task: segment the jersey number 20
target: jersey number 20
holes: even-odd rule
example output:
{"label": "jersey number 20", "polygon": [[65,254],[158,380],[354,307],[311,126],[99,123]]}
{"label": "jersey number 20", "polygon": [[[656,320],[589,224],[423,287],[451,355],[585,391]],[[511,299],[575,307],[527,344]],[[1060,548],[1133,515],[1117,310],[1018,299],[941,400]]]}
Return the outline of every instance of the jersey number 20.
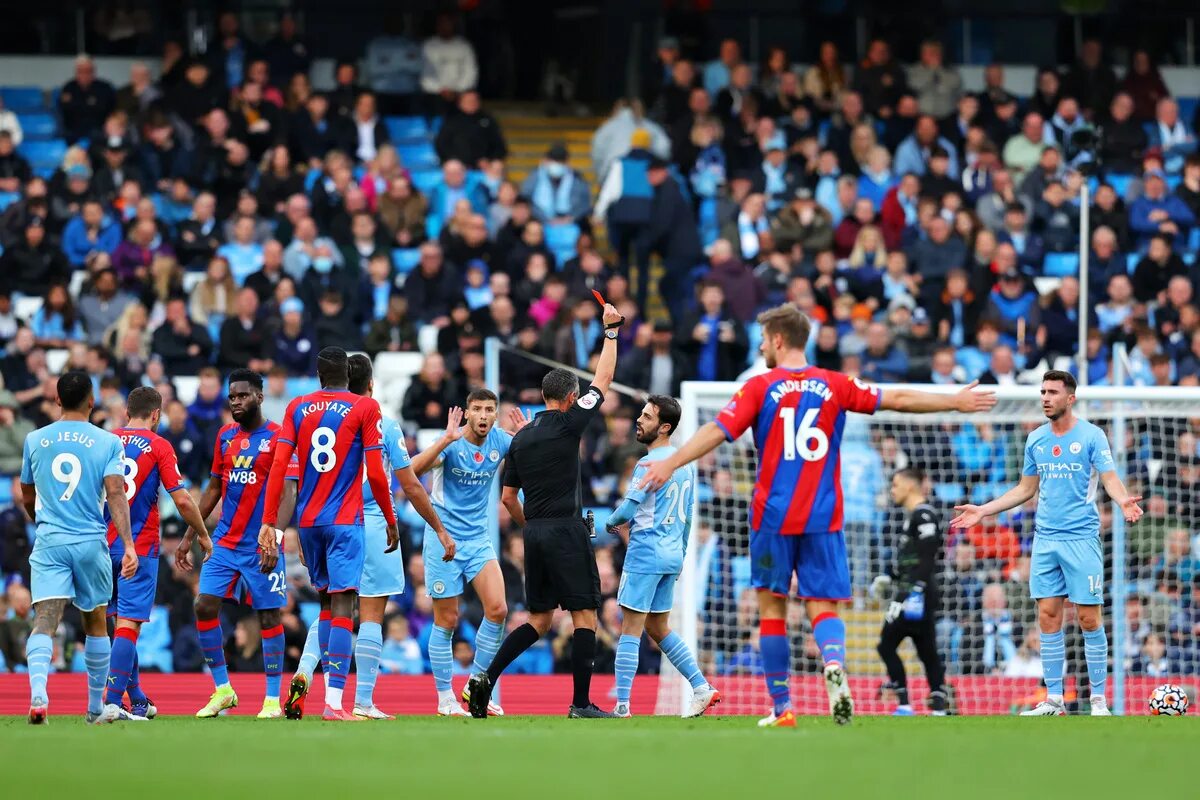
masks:
{"label": "jersey number 20", "polygon": [[821,408],[813,408],[806,411],[798,427],[795,422],[796,409],[792,407],[782,407],[779,411],[779,417],[783,427],[783,460],[794,461],[797,455],[807,461],[817,461],[825,457],[829,449],[829,439],[824,431],[813,425],[820,413]]}

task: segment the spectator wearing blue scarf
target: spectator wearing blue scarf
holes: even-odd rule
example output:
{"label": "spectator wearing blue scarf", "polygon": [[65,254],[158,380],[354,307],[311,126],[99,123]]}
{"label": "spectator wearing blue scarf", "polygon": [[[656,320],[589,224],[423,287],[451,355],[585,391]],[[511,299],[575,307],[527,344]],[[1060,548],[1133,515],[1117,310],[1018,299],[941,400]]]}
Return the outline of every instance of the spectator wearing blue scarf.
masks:
{"label": "spectator wearing blue scarf", "polygon": [[525,179],[520,188],[521,195],[531,198],[535,216],[547,224],[582,223],[586,221],[590,208],[591,189],[583,176],[569,166],[569,154],[567,146],[561,142],[556,142],[548,150],[544,161]]}
{"label": "spectator wearing blue scarf", "polygon": [[87,256],[94,252],[104,252],[111,255],[123,238],[120,224],[105,212],[100,202],[94,199],[88,199],[83,203],[80,213],[72,218],[67,224],[62,234],[62,248],[70,264],[76,268],[84,266]]}

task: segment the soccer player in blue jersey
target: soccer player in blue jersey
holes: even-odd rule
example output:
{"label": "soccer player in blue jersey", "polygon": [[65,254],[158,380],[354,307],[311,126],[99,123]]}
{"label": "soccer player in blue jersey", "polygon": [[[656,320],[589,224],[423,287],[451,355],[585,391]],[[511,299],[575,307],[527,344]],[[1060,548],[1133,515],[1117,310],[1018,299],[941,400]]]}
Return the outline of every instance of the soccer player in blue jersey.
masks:
{"label": "soccer player in blue jersey", "polygon": [[[483,605],[484,617],[476,637],[473,673],[488,669],[503,637],[507,608],[504,583],[496,552],[488,534],[489,505],[492,500],[495,477],[509,449],[514,434],[496,427],[498,397],[487,389],[475,389],[466,398],[466,425],[462,425],[464,414],[461,408],[450,409],[446,431],[438,441],[412,459],[416,475],[432,472],[432,500],[451,537],[450,545],[427,528],[423,541],[426,587],[434,605],[434,625],[429,642],[429,656],[438,693],[438,716],[467,716],[451,686],[453,636],[459,622],[459,597],[470,582]],[[518,429],[525,421],[518,409],[511,419],[511,427]],[[488,715],[503,716],[502,707],[489,701]]]}
{"label": "soccer player in blue jersey", "polygon": [[120,438],[89,423],[94,401],[91,377],[83,371],[69,371],[57,380],[57,400],[62,412],[60,420],[29,434],[25,440],[20,481],[25,512],[36,522],[36,538],[30,559],[32,600],[36,618],[26,645],[31,700],[28,720],[33,725],[47,722],[49,701],[47,682],[53,651],[53,639],[67,602],[72,602],[81,612],[86,637],[84,655],[88,678],[87,722],[108,723],[133,717],[116,704],[104,705],[103,698],[111,651],[106,622],[106,606],[112,594],[113,578],[104,513],[105,502],[124,551],[119,575],[128,580],[137,573],[139,564],[131,531],[129,508],[125,493],[124,456]]}
{"label": "soccer player in blue jersey", "polygon": [[987,518],[1038,497],[1030,575],[1031,596],[1038,602],[1042,668],[1048,697],[1022,716],[1065,716],[1063,689],[1065,654],[1063,627],[1064,598],[1075,604],[1084,640],[1092,716],[1110,716],[1105,696],[1107,677],[1108,645],[1102,618],[1104,561],[1100,541],[1100,519],[1096,504],[1097,475],[1109,497],[1120,506],[1127,522],[1134,523],[1141,517],[1140,496],[1130,496],[1115,469],[1111,450],[1102,429],[1075,415],[1076,380],[1069,372],[1054,370],[1044,373],[1041,389],[1042,410],[1049,421],[1032,432],[1027,440],[1021,481],[1011,490],[984,505],[956,505],[959,515],[949,523],[953,528],[971,528]]}
{"label": "soccer player in blue jersey", "polygon": [[[239,700],[229,681],[224,651],[224,636],[219,618],[222,601],[245,595],[245,601],[257,611],[261,628],[266,691],[259,719],[281,718],[280,694],[285,643],[280,610],[286,603],[287,589],[284,560],[278,556],[281,537],[261,535],[260,526],[266,503],[266,486],[279,440],[280,426],[262,417],[263,383],[259,374],[247,369],[236,369],[229,374],[228,403],[234,422],[218,431],[209,481],[199,503],[200,515],[206,520],[220,502],[221,515],[212,536],[213,553],[202,566],[195,607],[198,639],[215,686],[209,701],[196,714],[196,718],[214,718],[238,705]],[[275,503],[285,509],[280,516],[290,519],[295,502],[295,465],[281,471],[286,481]],[[200,530],[189,527],[176,553],[176,565],[184,571],[191,570],[190,549]]]}
{"label": "soccer player in blue jersey", "polygon": [[141,626],[149,620],[155,598],[159,568],[159,487],[170,496],[184,521],[201,534],[199,541],[205,560],[212,553],[212,544],[196,504],[184,487],[173,446],[157,434],[162,408],[162,396],[152,387],[139,387],[131,391],[126,402],[129,420],[125,426],[114,431],[122,443],[125,494],[130,506],[131,527],[140,568],[131,580],[119,577],[125,550],[115,526],[110,520],[108,534],[114,579],[114,590],[108,614],[115,619],[110,667],[105,692],[105,703],[121,705],[123,697],[128,694],[131,712],[139,719],[153,718],[157,711],[140,687],[136,645]]}
{"label": "soccer player in blue jersey", "polygon": [[630,693],[637,669],[642,632],[646,630],[667,658],[692,685],[693,699],[683,718],[698,717],[721,700],[719,692],[707,682],[685,641],[668,626],[675,584],[685,556],[691,525],[689,517],[696,480],[696,468],[691,464],[676,470],[667,482],[653,492],[637,487],[650,464],[670,456],[676,451],[669,441],[681,418],[680,404],[672,397],[650,395],[636,422],[636,439],[650,450],[635,468],[624,500],[605,524],[610,533],[628,522],[630,526],[627,550],[617,597],[622,611],[622,629],[616,653],[616,705],[612,714],[618,717],[630,717]]}

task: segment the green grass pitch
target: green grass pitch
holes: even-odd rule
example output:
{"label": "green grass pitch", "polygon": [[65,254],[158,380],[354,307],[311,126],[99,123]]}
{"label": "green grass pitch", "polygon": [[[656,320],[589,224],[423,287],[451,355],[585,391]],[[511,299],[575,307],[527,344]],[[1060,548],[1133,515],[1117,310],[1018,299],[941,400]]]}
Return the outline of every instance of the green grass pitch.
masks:
{"label": "green grass pitch", "polygon": [[633,797],[750,799],[763,798],[975,798],[1076,797],[1081,798],[1196,797],[1200,771],[1194,759],[1200,731],[1189,718],[947,718],[859,718],[841,729],[826,718],[802,718],[796,730],[758,730],[752,718],[710,717],[692,721],[647,717],[612,721],[518,716],[483,721],[408,717],[392,722],[337,724],[318,720],[261,722],[242,717],[203,721],[176,717],[99,728],[86,726],[80,717],[57,716],[44,728],[30,728],[22,718],[0,717],[0,796],[17,800],[41,797],[239,798],[243,797],[378,798],[561,798],[567,800]]}

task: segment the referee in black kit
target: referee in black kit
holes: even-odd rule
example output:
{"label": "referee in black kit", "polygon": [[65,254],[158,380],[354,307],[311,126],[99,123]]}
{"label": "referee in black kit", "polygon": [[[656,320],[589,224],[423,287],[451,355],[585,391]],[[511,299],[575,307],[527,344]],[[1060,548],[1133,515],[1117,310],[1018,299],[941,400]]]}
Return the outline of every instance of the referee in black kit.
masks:
{"label": "referee in black kit", "polygon": [[[572,660],[575,693],[567,716],[574,718],[612,718],[589,700],[596,642],[597,612],[601,603],[599,576],[588,529],[582,517],[580,479],[580,438],[597,414],[613,378],[616,364],[618,331],[624,320],[611,304],[604,305],[604,340],[592,384],[580,394],[577,375],[564,369],[554,369],[542,380],[542,394],[547,408],[515,435],[505,461],[502,502],[516,523],[524,528],[526,604],[530,613],[529,622],[513,630],[500,646],[488,670],[471,675],[467,686],[471,716],[485,718],[494,685],[506,667],[550,630],[556,606],[570,612],[573,621]],[[524,507],[518,499],[518,490],[525,490]]]}

